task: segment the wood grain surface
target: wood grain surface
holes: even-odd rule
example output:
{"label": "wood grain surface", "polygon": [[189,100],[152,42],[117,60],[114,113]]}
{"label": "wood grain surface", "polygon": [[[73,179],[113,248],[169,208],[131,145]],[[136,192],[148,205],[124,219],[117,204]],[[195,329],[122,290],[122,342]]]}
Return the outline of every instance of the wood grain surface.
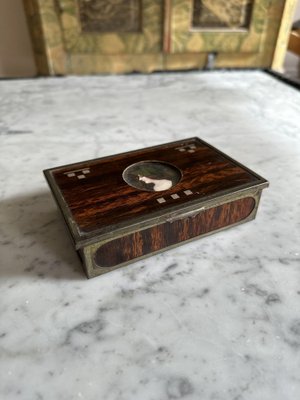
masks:
{"label": "wood grain surface", "polygon": [[[216,68],[233,67],[245,68],[254,67],[271,67],[275,46],[277,54],[287,41],[287,33],[283,34],[285,39],[277,41],[284,6],[289,4],[295,0],[256,0],[254,4],[249,27],[238,30],[233,29],[225,31],[221,30],[201,29],[197,31],[191,27],[193,1],[189,0],[149,0],[141,2],[142,8],[142,17],[141,32],[121,32],[117,30],[112,32],[89,32],[82,30],[82,22],[80,18],[80,0],[23,0],[28,17],[38,71],[42,75],[120,73],[136,71],[149,72],[166,69],[170,70],[200,68],[206,67],[207,52],[217,53],[215,62]],[[231,1],[202,1],[207,5],[214,6],[214,12],[232,20],[232,8],[236,5],[241,8],[246,0]],[[291,7],[286,7],[284,21],[280,30],[287,32],[286,22],[293,14]],[[88,6],[106,3],[101,0],[92,0]],[[115,1],[106,4],[111,7]],[[101,29],[107,29],[104,25]]]}
{"label": "wood grain surface", "polygon": [[173,245],[187,240],[239,222],[243,220],[250,215],[255,206],[255,200],[251,197],[247,197],[206,210],[194,216],[172,222],[167,222],[163,224],[127,235],[123,237],[110,241],[103,245],[95,252],[94,259],[96,266],[103,267],[111,267],[160,250]]}
{"label": "wood grain surface", "polygon": [[[113,230],[113,226],[122,223],[127,223],[138,218],[148,218],[153,214],[160,212],[167,213],[175,209],[179,209],[192,203],[199,203],[208,196],[213,197],[236,191],[238,188],[252,186],[260,182],[259,178],[246,169],[197,138],[176,142],[141,150],[54,169],[51,173],[60,192],[81,234],[96,232],[104,232],[106,228]],[[170,189],[162,192],[149,192],[140,190],[128,185],[123,179],[122,174],[126,167],[144,160],[156,160],[170,163],[181,171],[182,177],[181,181]],[[89,171],[82,180],[78,178],[86,168]],[[194,146],[193,152],[189,152],[190,146]]]}

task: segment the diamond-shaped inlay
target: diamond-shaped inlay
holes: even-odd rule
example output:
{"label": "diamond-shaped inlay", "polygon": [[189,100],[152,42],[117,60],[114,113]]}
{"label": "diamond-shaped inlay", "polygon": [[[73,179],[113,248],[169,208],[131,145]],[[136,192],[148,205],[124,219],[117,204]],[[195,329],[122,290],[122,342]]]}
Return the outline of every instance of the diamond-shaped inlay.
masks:
{"label": "diamond-shaped inlay", "polygon": [[83,169],[71,171],[64,173],[68,177],[70,178],[77,177],[77,179],[85,179],[86,177],[85,175],[90,173],[90,169],[88,168],[84,168],[86,169]]}
{"label": "diamond-shaped inlay", "polygon": [[185,190],[184,192],[188,197],[188,195],[192,195],[194,193],[190,190]]}
{"label": "diamond-shaped inlay", "polygon": [[197,147],[195,144],[188,144],[177,148],[175,149],[178,150],[180,152],[185,152],[194,153],[196,151]]}
{"label": "diamond-shaped inlay", "polygon": [[170,196],[174,199],[178,199],[180,196],[177,194],[173,194]]}
{"label": "diamond-shaped inlay", "polygon": [[162,197],[160,198],[159,199],[158,197],[157,202],[161,204],[161,203],[165,203],[167,201]]}

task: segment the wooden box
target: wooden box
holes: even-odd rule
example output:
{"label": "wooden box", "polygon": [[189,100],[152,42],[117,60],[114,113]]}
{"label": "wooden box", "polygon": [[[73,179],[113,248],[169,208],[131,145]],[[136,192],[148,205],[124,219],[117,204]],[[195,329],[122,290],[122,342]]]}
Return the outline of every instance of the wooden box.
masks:
{"label": "wooden box", "polygon": [[157,146],[45,170],[44,173],[70,233],[75,248],[81,257],[87,276],[91,278],[137,260],[157,253],[189,241],[254,219],[257,211],[262,189],[268,186],[268,182],[258,175],[210,145],[196,137]]}

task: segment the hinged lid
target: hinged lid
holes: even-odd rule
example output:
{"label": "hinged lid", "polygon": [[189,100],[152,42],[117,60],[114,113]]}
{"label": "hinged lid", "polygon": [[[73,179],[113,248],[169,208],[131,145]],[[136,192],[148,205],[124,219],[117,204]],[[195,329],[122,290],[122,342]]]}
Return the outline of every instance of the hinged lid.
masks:
{"label": "hinged lid", "polygon": [[190,138],[157,146],[50,169],[44,172],[55,198],[63,214],[77,249],[102,239],[112,237],[128,230],[145,228],[163,222],[189,215],[213,199],[220,198],[224,201],[236,193],[255,187],[261,189],[269,185],[267,181],[247,168],[198,138]]}

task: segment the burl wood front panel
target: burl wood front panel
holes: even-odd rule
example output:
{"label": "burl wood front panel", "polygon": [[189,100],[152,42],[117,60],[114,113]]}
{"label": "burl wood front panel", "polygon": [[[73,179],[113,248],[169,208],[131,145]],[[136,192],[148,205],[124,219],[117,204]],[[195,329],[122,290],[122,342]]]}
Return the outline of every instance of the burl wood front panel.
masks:
{"label": "burl wood front panel", "polygon": [[112,267],[161,250],[168,247],[176,244],[219,229],[224,228],[242,221],[250,215],[255,206],[255,199],[251,197],[247,197],[208,209],[193,216],[169,222],[140,231],[128,235],[111,241],[106,243],[97,249],[94,256],[94,264],[101,269],[101,267]]}
{"label": "burl wood front panel", "polygon": [[123,32],[136,32],[141,31],[142,9],[142,4],[141,0],[82,0],[77,0],[79,11],[79,16],[83,33],[84,32],[101,32],[105,33],[112,32],[118,33]]}

